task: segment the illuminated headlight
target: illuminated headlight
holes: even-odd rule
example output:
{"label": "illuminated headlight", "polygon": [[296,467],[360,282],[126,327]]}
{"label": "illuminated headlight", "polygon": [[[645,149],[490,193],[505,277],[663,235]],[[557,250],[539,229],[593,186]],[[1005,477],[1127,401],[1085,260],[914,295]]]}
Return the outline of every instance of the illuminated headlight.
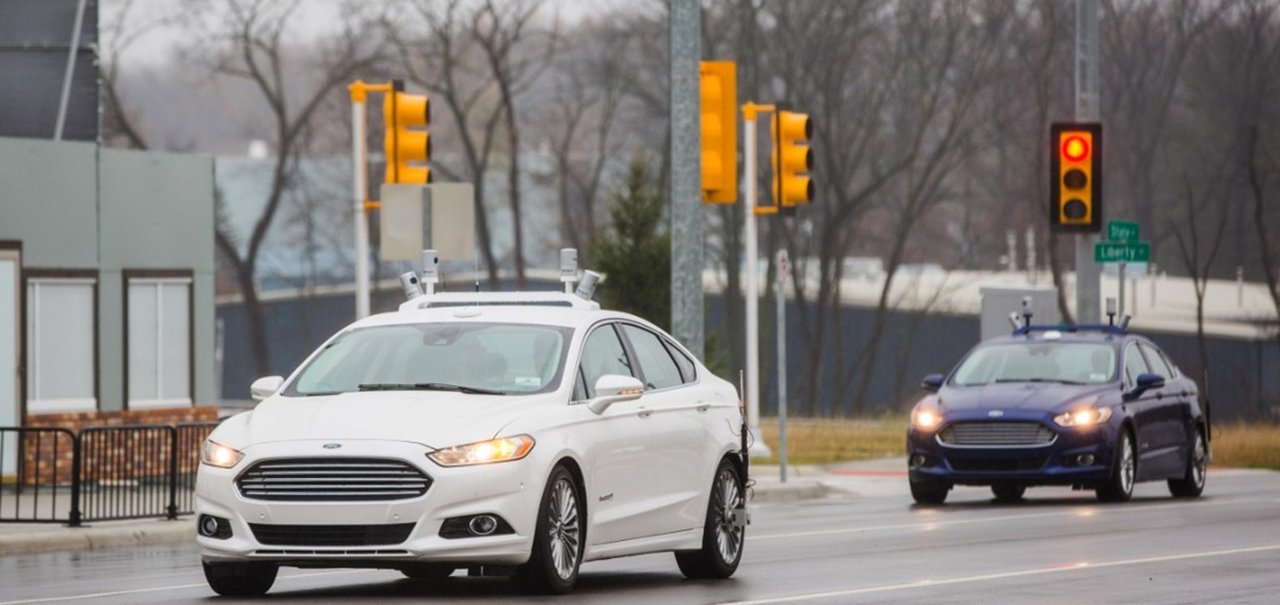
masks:
{"label": "illuminated headlight", "polygon": [[535,443],[534,439],[527,435],[514,436],[455,446],[435,451],[427,456],[434,462],[445,467],[485,464],[517,460],[524,458],[531,450]]}
{"label": "illuminated headlight", "polygon": [[244,453],[233,448],[223,445],[211,440],[207,440],[204,444],[201,451],[201,461],[212,466],[223,468],[230,468],[235,466],[244,457]]}
{"label": "illuminated headlight", "polygon": [[1059,425],[1065,427],[1084,427],[1096,425],[1104,423],[1111,417],[1112,413],[1111,408],[1098,408],[1089,407],[1078,409],[1060,414],[1053,419]]}
{"label": "illuminated headlight", "polygon": [[937,427],[940,423],[942,418],[939,411],[930,407],[920,407],[915,410],[912,415],[912,424],[916,429],[923,430],[931,430]]}

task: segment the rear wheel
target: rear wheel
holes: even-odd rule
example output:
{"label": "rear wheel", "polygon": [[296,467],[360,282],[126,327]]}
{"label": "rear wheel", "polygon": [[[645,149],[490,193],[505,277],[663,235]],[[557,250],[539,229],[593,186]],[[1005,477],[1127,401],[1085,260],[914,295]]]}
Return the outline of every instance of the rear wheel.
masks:
{"label": "rear wheel", "polygon": [[1201,431],[1197,430],[1194,447],[1189,452],[1184,478],[1169,480],[1168,485],[1170,492],[1174,497],[1185,498],[1194,498],[1201,495],[1206,481],[1206,469],[1208,453],[1204,437]]}
{"label": "rear wheel", "polygon": [[208,584],[218,595],[232,597],[252,597],[264,595],[272,586],[276,578],[278,568],[275,564],[258,562],[214,563],[203,562],[203,569]]}
{"label": "rear wheel", "polygon": [[939,505],[944,503],[951,487],[945,483],[929,481],[910,481],[910,487],[913,498],[916,503],[923,505]]}
{"label": "rear wheel", "polygon": [[745,493],[741,477],[735,464],[729,460],[723,460],[717,469],[710,496],[704,527],[701,550],[676,552],[675,557],[679,568],[686,577],[692,579],[723,579],[732,576],[740,562],[745,539],[745,520],[738,517],[745,512]]}
{"label": "rear wheel", "polygon": [[530,560],[519,568],[513,579],[526,592],[545,594],[564,594],[572,590],[577,580],[584,547],[584,512],[576,482],[571,473],[564,466],[557,466],[551,474],[544,492],[538,515]]}
{"label": "rear wheel", "polygon": [[1022,500],[1026,490],[1026,485],[1007,483],[999,483],[991,485],[991,489],[997,502],[1016,502]]}
{"label": "rear wheel", "polygon": [[1115,460],[1110,477],[1105,484],[1096,490],[1097,499],[1106,502],[1123,502],[1131,499],[1136,476],[1136,454],[1132,438],[1126,429],[1120,433],[1116,449]]}

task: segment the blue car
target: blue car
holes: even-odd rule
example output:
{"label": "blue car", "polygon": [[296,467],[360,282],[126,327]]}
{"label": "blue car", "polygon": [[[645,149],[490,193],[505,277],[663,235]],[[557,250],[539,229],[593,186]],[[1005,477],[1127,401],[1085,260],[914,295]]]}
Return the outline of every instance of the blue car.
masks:
{"label": "blue car", "polygon": [[1114,502],[1130,500],[1135,482],[1165,480],[1174,497],[1198,498],[1204,487],[1209,451],[1209,419],[1201,407],[1199,390],[1153,342],[1115,326],[1024,326],[1009,336],[986,340],[971,350],[949,375],[928,375],[921,384],[929,393],[912,410],[907,436],[910,488],[917,504],[942,504],[954,485],[989,485],[997,501],[1018,501],[1031,485],[1064,485],[1095,490],[1099,500]]}

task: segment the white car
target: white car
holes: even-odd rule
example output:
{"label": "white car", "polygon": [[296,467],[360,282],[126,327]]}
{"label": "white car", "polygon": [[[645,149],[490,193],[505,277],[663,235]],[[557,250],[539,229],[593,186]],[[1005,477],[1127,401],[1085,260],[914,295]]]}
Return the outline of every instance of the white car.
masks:
{"label": "white car", "polygon": [[474,574],[508,574],[530,592],[565,593],[575,585],[581,562],[672,550],[681,571],[689,577],[724,578],[734,574],[742,554],[746,522],[742,419],[735,387],[712,374],[664,331],[632,315],[600,310],[598,305],[566,293],[513,294],[420,295],[393,312],[357,321],[328,340],[287,379],[268,377],[253,383],[257,408],[223,421],[204,445],[197,483],[198,540],[208,584],[220,595],[257,596],[271,589],[279,566],[393,568],[414,579],[441,579],[464,567]]}

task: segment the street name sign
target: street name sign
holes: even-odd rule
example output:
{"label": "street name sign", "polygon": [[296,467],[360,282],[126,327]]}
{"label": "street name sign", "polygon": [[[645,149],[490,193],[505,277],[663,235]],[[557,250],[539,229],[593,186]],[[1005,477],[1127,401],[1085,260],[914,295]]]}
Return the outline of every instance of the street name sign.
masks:
{"label": "street name sign", "polygon": [[1137,243],[1139,240],[1139,224],[1135,222],[1115,220],[1111,220],[1107,222],[1107,240],[1111,242],[1124,242]]}
{"label": "street name sign", "polygon": [[1124,262],[1129,263],[1145,263],[1150,261],[1150,244],[1145,242],[1128,243],[1112,242],[1100,242],[1095,245],[1094,253],[1095,262],[1104,263]]}

